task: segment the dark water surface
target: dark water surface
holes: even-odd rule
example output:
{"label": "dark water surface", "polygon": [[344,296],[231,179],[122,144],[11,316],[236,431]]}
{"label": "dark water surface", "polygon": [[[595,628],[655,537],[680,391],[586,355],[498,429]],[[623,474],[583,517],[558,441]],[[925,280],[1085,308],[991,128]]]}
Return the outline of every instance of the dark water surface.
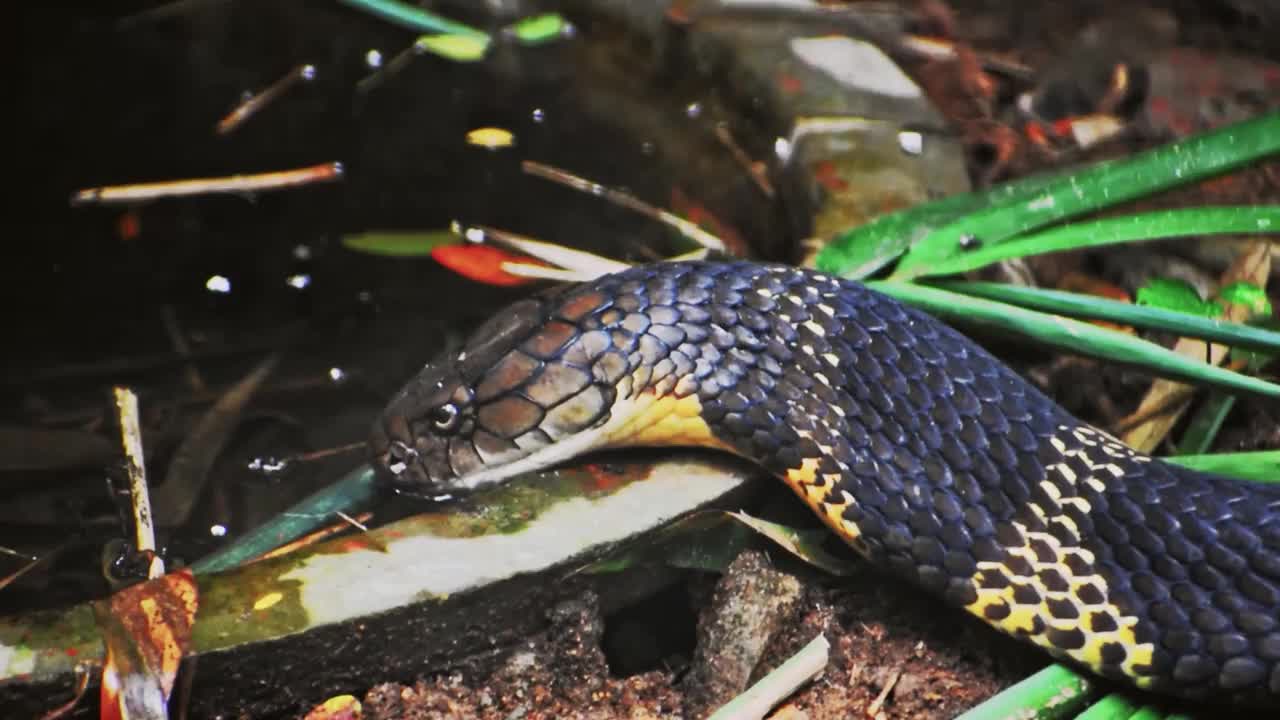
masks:
{"label": "dark water surface", "polygon": [[[453,220],[485,224],[636,261],[686,249],[674,232],[604,202],[521,174],[519,161],[534,158],[631,191],[657,205],[668,206],[675,186],[761,247],[778,248],[795,236],[778,206],[765,200],[712,132],[724,115],[715,94],[678,70],[653,73],[642,49],[610,27],[579,16],[574,38],[541,48],[502,46],[483,64],[463,65],[424,55],[365,94],[355,84],[370,73],[370,50],[388,60],[412,43],[415,34],[331,2],[199,2],[187,15],[120,27],[119,18],[151,3],[63,3],[22,11],[15,153],[16,200],[3,265],[6,365],[0,389],[0,424],[14,429],[7,458],[26,429],[66,429],[115,441],[106,393],[112,384],[128,384],[140,392],[151,480],[161,481],[172,453],[211,400],[273,350],[283,351],[280,365],[254,400],[218,460],[201,503],[183,529],[165,528],[161,542],[187,562],[222,541],[209,532],[217,524],[234,536],[360,462],[360,453],[298,464],[277,475],[253,469],[250,464],[362,441],[369,422],[393,389],[456,336],[528,289],[495,289],[460,278],[428,260],[364,256],[341,247],[342,235],[372,229],[440,229]],[[0,613],[102,593],[101,560],[103,543],[121,533],[106,487],[107,465],[88,463],[73,469],[0,467],[0,545],[33,555],[60,554],[0,595]],[[102,185],[282,170],[332,161],[344,163],[344,181],[252,196],[212,196],[161,200],[134,207],[69,207],[74,190]],[[246,91],[260,90],[303,62],[316,66],[316,80],[294,87],[231,135],[216,136],[214,127]],[[517,146],[496,152],[465,144],[466,132],[487,125],[511,130]],[[196,360],[181,362],[173,336],[186,342]],[[22,563],[0,557],[0,577]]]}

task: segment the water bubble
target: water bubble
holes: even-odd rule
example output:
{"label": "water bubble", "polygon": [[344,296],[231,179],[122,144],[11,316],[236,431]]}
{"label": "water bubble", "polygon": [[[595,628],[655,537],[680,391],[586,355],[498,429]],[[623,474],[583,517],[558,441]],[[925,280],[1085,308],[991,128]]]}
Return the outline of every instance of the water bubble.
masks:
{"label": "water bubble", "polygon": [[335,367],[331,367],[328,371],[329,378],[336,383],[344,381],[348,375],[341,368]]}
{"label": "water bubble", "polygon": [[286,279],[286,283],[291,287],[299,290],[304,289],[310,285],[311,281],[310,275],[306,274],[295,274],[290,276]]}
{"label": "water bubble", "polygon": [[208,291],[221,294],[228,294],[231,290],[231,284],[229,279],[223,276],[214,274],[206,280],[205,286]]}
{"label": "water bubble", "polygon": [[313,252],[310,246],[305,244],[298,244],[293,249],[292,253],[294,258],[300,261],[306,261],[311,259]]}
{"label": "water bubble", "polygon": [[787,138],[779,137],[775,139],[774,146],[775,155],[785,164],[790,158],[792,151],[792,144]]}
{"label": "water bubble", "polygon": [[310,81],[314,79],[316,75],[316,69],[314,65],[308,64],[302,67],[300,74],[301,78],[306,81]]}
{"label": "water bubble", "polygon": [[229,531],[223,524],[214,524],[209,527],[209,534],[214,537],[225,537]]}
{"label": "water bubble", "polygon": [[381,67],[383,61],[383,57],[380,51],[376,49],[369,49],[365,55],[365,60],[367,67],[375,69]]}
{"label": "water bubble", "polygon": [[545,111],[541,108],[534,108],[531,113],[532,120],[536,123],[542,123],[545,118]]}
{"label": "water bubble", "polygon": [[281,459],[268,456],[266,457],[256,457],[249,461],[247,466],[250,471],[269,477],[279,474],[288,469],[290,462],[288,459]]}
{"label": "water bubble", "polygon": [[702,103],[694,101],[688,104],[684,110],[688,118],[697,118],[702,114],[703,108]]}
{"label": "water bubble", "polygon": [[981,239],[970,233],[964,233],[959,236],[958,241],[959,247],[963,250],[974,250],[981,247],[982,243]]}

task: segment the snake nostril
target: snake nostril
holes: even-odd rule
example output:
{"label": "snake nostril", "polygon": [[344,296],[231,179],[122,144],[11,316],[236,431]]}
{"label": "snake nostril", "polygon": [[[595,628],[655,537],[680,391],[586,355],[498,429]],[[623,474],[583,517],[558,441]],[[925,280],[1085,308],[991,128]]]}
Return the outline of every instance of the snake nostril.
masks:
{"label": "snake nostril", "polygon": [[387,469],[395,475],[399,476],[406,470],[408,466],[416,461],[418,457],[418,452],[400,440],[395,440],[390,443],[387,453]]}

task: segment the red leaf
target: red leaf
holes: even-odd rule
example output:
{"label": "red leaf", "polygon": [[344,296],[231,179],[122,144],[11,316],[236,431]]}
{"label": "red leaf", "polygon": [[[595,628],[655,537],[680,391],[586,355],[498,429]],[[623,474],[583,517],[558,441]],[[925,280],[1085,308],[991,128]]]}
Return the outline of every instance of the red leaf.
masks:
{"label": "red leaf", "polygon": [[167,704],[181,660],[189,648],[192,625],[198,604],[198,590],[190,570],[183,570],[121,590],[108,598],[94,603],[95,616],[102,632],[106,651],[101,684],[101,718],[128,720],[167,718]]}
{"label": "red leaf", "polygon": [[517,255],[488,245],[472,244],[438,246],[431,251],[431,256],[442,265],[460,275],[479,282],[500,286],[515,286],[532,282],[532,279],[526,278],[508,273],[501,268],[502,262],[517,262],[529,264],[544,264],[525,256]]}

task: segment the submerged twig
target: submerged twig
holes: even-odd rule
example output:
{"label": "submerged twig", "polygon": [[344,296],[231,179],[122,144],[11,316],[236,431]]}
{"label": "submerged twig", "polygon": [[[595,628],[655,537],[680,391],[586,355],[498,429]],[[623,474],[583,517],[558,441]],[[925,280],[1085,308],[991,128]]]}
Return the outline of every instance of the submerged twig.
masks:
{"label": "submerged twig", "polygon": [[257,112],[265,107],[288,90],[301,82],[308,82],[314,79],[317,72],[313,64],[302,64],[297,66],[263,90],[248,97],[217,123],[215,130],[218,135],[225,135],[235,130]]}
{"label": "submerged twig", "polygon": [[64,544],[41,556],[29,556],[25,554],[17,553],[8,548],[2,548],[7,554],[11,554],[25,559],[26,563],[20,568],[6,576],[0,579],[0,590],[7,588],[32,570],[58,554],[63,549],[68,545]]}
{"label": "submerged twig", "polygon": [[134,541],[136,552],[149,555],[148,578],[155,578],[164,574],[164,561],[156,552],[154,525],[146,476],[145,460],[142,445],[137,396],[128,388],[117,386],[112,390],[119,421],[129,483],[131,506],[133,513]]}
{"label": "submerged twig", "polygon": [[132,14],[121,19],[116,24],[116,29],[121,31],[129,29],[140,24],[178,17],[227,0],[176,0],[168,3]]}
{"label": "submerged twig", "polygon": [[764,195],[770,199],[775,198],[775,190],[768,177],[766,166],[762,162],[753,160],[737,142],[729,128],[724,124],[717,124],[714,129],[717,138],[730,153],[734,159],[744,170]]}
{"label": "submerged twig", "polygon": [[190,389],[196,393],[204,392],[207,388],[197,366],[190,361],[191,353],[191,348],[178,322],[173,305],[166,304],[162,308],[162,319],[165,331],[175,352],[187,361],[182,365]]}
{"label": "submerged twig", "polygon": [[185,522],[208,477],[209,472],[238,421],[244,407],[274,368],[279,358],[279,353],[272,353],[229,390],[201,417],[196,426],[179,447],[170,463],[164,484],[156,490],[156,503],[167,525],[180,525]]}
{"label": "submerged twig", "polygon": [[269,172],[265,173],[97,187],[80,190],[73,194],[70,201],[72,206],[91,204],[118,204],[144,202],[161,198],[223,193],[251,193],[340,180],[345,173],[341,162],[331,162],[290,170]]}
{"label": "submerged twig", "polygon": [[425,49],[421,43],[415,42],[398,53],[371,73],[357,82],[355,88],[357,94],[362,95],[366,94],[403,70],[414,59],[424,53]]}
{"label": "submerged twig", "polygon": [[534,161],[524,160],[521,168],[528,174],[543,178],[582,192],[604,198],[610,202],[634,211],[672,227],[686,237],[709,249],[723,252],[727,249],[721,239],[702,229],[695,224],[668,211],[655,207],[624,191],[599,184],[563,169]]}

